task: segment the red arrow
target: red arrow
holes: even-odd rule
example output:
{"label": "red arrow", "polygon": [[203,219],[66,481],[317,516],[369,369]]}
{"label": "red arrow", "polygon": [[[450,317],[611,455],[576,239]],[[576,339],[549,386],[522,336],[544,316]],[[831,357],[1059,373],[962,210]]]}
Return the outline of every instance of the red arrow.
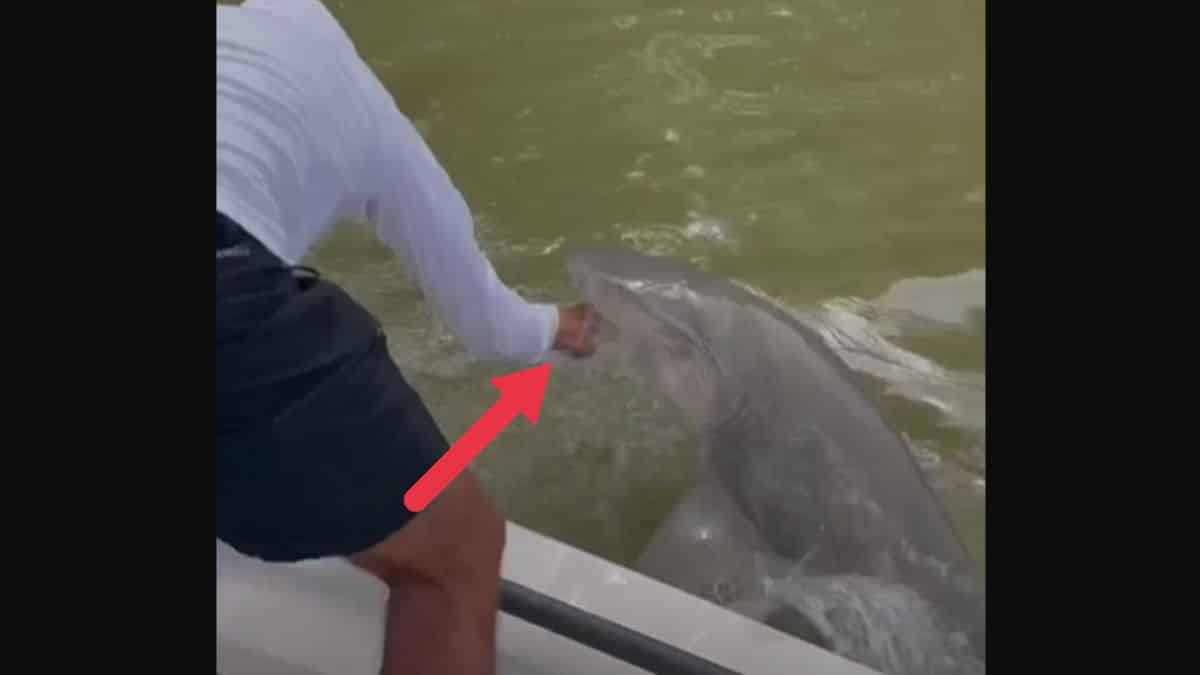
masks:
{"label": "red arrow", "polygon": [[518,415],[523,414],[536,426],[538,420],[550,374],[551,364],[547,364],[493,379],[492,383],[501,393],[501,399],[481,417],[404,495],[405,507],[414,512],[420,512],[458,476]]}

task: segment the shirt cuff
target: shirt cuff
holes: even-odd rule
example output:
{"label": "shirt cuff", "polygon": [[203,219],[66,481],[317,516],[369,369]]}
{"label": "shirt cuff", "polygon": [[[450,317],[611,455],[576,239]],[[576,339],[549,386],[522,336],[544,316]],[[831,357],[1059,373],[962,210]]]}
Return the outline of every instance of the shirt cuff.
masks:
{"label": "shirt cuff", "polygon": [[552,351],[554,342],[558,332],[560,316],[558,306],[554,304],[538,303],[533,305],[537,311],[542,314],[545,327],[545,331],[543,341],[543,353]]}

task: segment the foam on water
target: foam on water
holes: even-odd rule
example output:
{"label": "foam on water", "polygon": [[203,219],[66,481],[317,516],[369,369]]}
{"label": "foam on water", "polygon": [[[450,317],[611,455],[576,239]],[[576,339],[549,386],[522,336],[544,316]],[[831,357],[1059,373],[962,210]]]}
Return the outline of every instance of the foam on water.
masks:
{"label": "foam on water", "polygon": [[[986,378],[982,373],[944,368],[931,360],[897,345],[886,337],[885,333],[898,334],[897,324],[871,318],[872,306],[861,301],[838,299],[825,302],[820,320],[819,330],[828,343],[852,369],[877,378],[886,384],[887,392],[936,409],[944,417],[944,423],[982,436],[986,426]],[[929,330],[937,324],[925,323],[922,328]]]}
{"label": "foam on water", "polygon": [[809,620],[834,651],[846,657],[892,675],[971,675],[985,672],[985,667],[970,653],[965,635],[946,630],[936,612],[927,602],[905,587],[861,576],[835,576],[831,577],[801,577],[767,582],[766,586],[767,600],[793,608]]}

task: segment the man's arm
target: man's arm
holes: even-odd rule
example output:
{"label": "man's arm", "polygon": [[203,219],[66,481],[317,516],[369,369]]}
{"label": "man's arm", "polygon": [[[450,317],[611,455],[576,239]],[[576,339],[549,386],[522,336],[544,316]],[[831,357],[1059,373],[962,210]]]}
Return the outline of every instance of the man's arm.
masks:
{"label": "man's arm", "polygon": [[[529,303],[502,282],[475,239],[475,225],[469,207],[411,122],[400,112],[390,94],[359,55],[337,20],[317,0],[247,0],[242,8],[278,15],[339,46],[345,69],[361,95],[348,100],[330,100],[327,104],[340,106],[343,144],[336,152],[361,158],[347,177],[351,190],[363,198],[366,214],[382,240],[404,260],[434,308],[473,354],[491,360],[529,361],[554,347],[559,330],[559,310],[554,305]],[[574,323],[567,318],[568,331]]]}
{"label": "man's arm", "polygon": [[379,235],[407,264],[429,301],[471,353],[489,360],[527,361],[553,348],[559,325],[559,311],[555,305],[530,303],[506,285],[499,277],[476,240],[474,219],[465,201],[411,122],[396,107],[390,95],[372,75],[364,83],[376,124],[377,146],[369,151],[368,169],[373,189],[366,213]]}
{"label": "man's arm", "polygon": [[240,5],[240,9],[263,12],[287,19],[312,31],[318,35],[326,35],[333,39],[349,43],[349,37],[323,3],[318,0],[246,0]]}

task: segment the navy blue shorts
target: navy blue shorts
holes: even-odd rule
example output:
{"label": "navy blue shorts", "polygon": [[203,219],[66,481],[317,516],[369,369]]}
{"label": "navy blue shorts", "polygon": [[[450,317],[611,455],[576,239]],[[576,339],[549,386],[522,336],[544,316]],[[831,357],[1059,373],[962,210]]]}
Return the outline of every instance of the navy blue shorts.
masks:
{"label": "navy blue shorts", "polygon": [[216,279],[217,536],[245,554],[269,561],[291,561],[326,556],[344,556],[368,549],[405,525],[413,515],[403,504],[404,493],[449,447],[415,390],[408,385],[389,355],[385,336],[375,318],[337,286],[310,272],[287,265],[229,219],[217,214]]}

